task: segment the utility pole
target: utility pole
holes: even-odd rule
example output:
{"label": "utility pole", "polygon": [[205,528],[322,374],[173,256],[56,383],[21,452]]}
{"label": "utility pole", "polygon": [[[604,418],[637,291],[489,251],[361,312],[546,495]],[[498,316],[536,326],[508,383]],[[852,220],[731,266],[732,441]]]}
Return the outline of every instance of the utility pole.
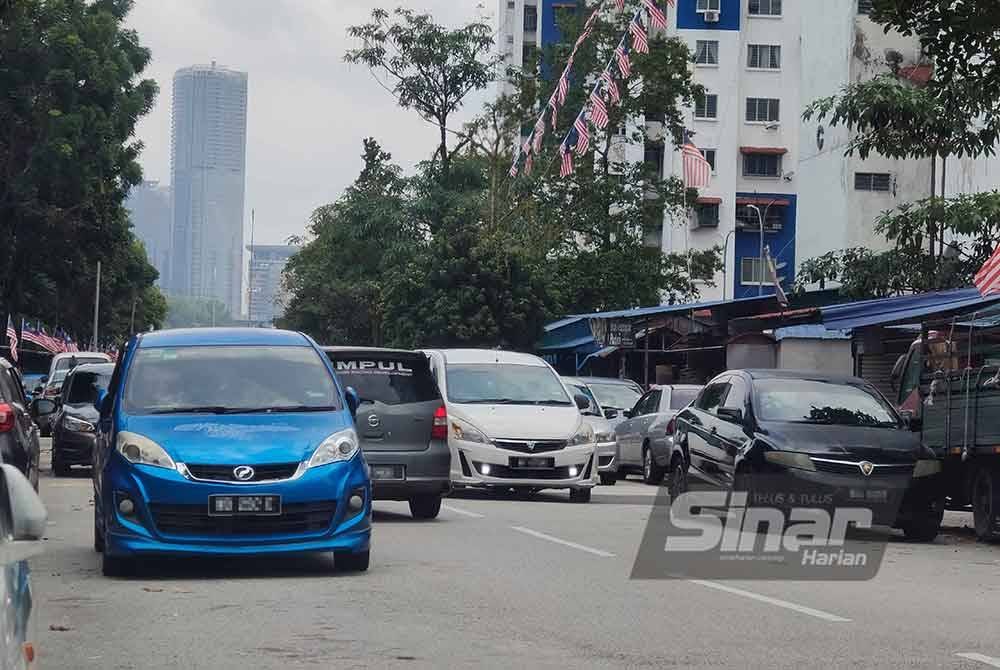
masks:
{"label": "utility pole", "polygon": [[138,299],[134,293],[131,307],[130,326],[130,334],[135,334],[135,329],[134,325],[135,323],[135,316],[137,303]]}
{"label": "utility pole", "polygon": [[97,261],[95,289],[94,314],[93,315],[93,351],[98,351],[98,338],[99,316],[100,293],[101,271],[101,261]]}

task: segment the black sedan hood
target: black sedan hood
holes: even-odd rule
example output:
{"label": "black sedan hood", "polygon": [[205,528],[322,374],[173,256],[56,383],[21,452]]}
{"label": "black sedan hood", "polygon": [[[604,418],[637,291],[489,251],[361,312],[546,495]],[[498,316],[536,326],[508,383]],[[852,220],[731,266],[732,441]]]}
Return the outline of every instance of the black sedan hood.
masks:
{"label": "black sedan hood", "polygon": [[919,435],[908,430],[885,427],[874,427],[778,422],[761,422],[759,436],[774,448],[784,451],[791,451],[851,460],[871,460],[910,461],[922,457],[924,452]]}
{"label": "black sedan hood", "polygon": [[94,406],[88,403],[83,403],[79,404],[66,404],[63,411],[67,415],[91,422],[96,422],[99,418],[99,414]]}

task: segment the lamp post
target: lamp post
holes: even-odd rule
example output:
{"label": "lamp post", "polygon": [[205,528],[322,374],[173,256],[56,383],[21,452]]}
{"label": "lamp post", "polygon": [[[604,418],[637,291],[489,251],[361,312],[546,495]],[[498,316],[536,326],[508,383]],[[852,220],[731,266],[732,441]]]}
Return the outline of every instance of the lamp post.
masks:
{"label": "lamp post", "polygon": [[723,274],[723,293],[722,300],[726,301],[726,289],[728,281],[728,274],[727,269],[728,265],[728,246],[730,238],[735,234],[736,230],[735,228],[727,233],[724,239],[723,260],[723,266],[722,270]]}
{"label": "lamp post", "polygon": [[748,208],[756,212],[758,216],[760,228],[759,229],[759,245],[758,266],[760,270],[758,285],[758,296],[763,296],[764,272],[763,260],[764,256],[764,224],[769,208],[773,205],[776,200],[772,199],[765,207],[763,213],[756,204],[748,204]]}

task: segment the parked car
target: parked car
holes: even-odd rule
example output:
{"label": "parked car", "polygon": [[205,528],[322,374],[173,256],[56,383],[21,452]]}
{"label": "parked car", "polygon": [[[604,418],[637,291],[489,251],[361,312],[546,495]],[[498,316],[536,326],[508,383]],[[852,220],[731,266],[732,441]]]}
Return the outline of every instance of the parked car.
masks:
{"label": "parked car", "polygon": [[663,479],[672,449],[676,415],[697,396],[702,387],[691,385],[667,385],[653,387],[638,400],[633,407],[625,412],[625,419],[614,427],[620,454],[619,473],[623,478],[629,473],[640,473],[647,484],[659,484]]}
{"label": "parked car", "polygon": [[788,489],[830,500],[830,505],[869,506],[875,514],[875,523],[899,527],[909,539],[929,541],[937,535],[945,506],[936,482],[942,465],[873,386],[860,378],[778,370],[738,370],[720,374],[705,387],[693,404],[679,413],[669,483],[671,496],[685,492],[691,483],[718,489],[753,491],[764,479],[782,482]]}
{"label": "parked car", "polygon": [[342,383],[355,389],[360,401],[356,424],[365,458],[370,467],[374,500],[406,500],[414,518],[429,519],[438,517],[442,497],[450,491],[450,452],[447,442],[447,420],[445,407],[425,354],[411,351],[353,347],[325,347],[325,351]]}
{"label": "parked car", "polygon": [[41,552],[43,543],[40,541],[46,530],[47,513],[43,504],[29,481],[13,465],[0,465],[0,670],[28,670],[35,667],[38,635],[37,617],[33,616],[35,610],[28,559]]}
{"label": "parked car", "polygon": [[569,489],[571,502],[589,502],[592,488],[598,483],[594,431],[578,411],[589,406],[589,400],[580,394],[572,398],[553,369],[541,359],[533,355],[495,350],[456,349],[428,351],[432,367],[445,401],[451,462],[451,482],[456,486],[516,490],[528,492],[544,489]]}
{"label": "parked car", "polygon": [[606,485],[614,485],[618,477],[618,447],[612,422],[608,417],[616,415],[616,410],[612,409],[605,410],[599,403],[590,388],[582,378],[562,377],[563,381],[572,393],[585,396],[590,402],[588,408],[579,410],[585,419],[594,428],[598,463],[598,471],[601,484]]}
{"label": "parked car", "polygon": [[57,477],[69,475],[72,465],[91,465],[96,432],[96,426],[99,416],[94,404],[100,391],[106,391],[115,365],[110,363],[80,365],[72,369],[63,384],[63,388],[52,423],[52,473]]}
{"label": "parked car", "polygon": [[26,373],[22,371],[22,386],[26,399],[29,403],[33,399],[35,389],[42,385],[42,378],[48,376],[43,372]]}
{"label": "parked car", "polygon": [[[48,374],[39,379],[39,385],[34,388],[33,396],[56,400],[61,394],[63,384],[70,371],[78,365],[94,363],[108,363],[112,360],[108,355],[98,352],[57,353],[51,361]],[[51,422],[55,415],[40,415],[37,420],[42,436],[47,437],[51,435]]]}
{"label": "parked car", "polygon": [[133,336],[115,369],[107,392],[99,392],[97,405],[100,415],[94,459],[94,547],[102,554],[104,575],[128,573],[139,557],[150,555],[250,555],[299,552],[333,552],[337,569],[366,570],[369,564],[371,524],[371,485],[352,417],[357,408],[357,394],[340,387],[329,360],[312,340],[301,334],[274,329],[172,329]]}
{"label": "parked car", "polygon": [[631,409],[643,394],[642,387],[634,381],[625,379],[598,377],[575,377],[587,387],[602,409],[605,416],[614,426],[625,418],[625,412]]}
{"label": "parked car", "polygon": [[[6,359],[0,358],[0,461],[15,467],[28,479],[37,491],[38,484],[40,452],[39,431],[33,420],[34,405],[29,405],[24,395],[22,382],[18,372]],[[54,406],[53,401],[47,401],[50,405]]]}

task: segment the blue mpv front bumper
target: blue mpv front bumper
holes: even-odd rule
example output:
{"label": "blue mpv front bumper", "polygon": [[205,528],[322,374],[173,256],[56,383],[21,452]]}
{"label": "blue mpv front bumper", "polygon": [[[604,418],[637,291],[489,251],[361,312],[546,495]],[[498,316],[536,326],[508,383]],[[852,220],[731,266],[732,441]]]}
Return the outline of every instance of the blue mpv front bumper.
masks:
{"label": "blue mpv front bumper", "polygon": [[[299,476],[281,481],[246,484],[194,481],[175,470],[128,463],[115,454],[104,471],[101,502],[107,555],[118,557],[145,555],[250,555],[296,552],[363,552],[369,549],[371,528],[371,490],[365,461],[360,453],[350,460],[307,469]],[[208,496],[217,495],[277,495],[281,497],[281,514],[274,516],[209,516]],[[118,507],[125,496],[134,502],[134,512],[126,517]],[[351,509],[348,500],[355,494],[363,496],[362,509]]]}

